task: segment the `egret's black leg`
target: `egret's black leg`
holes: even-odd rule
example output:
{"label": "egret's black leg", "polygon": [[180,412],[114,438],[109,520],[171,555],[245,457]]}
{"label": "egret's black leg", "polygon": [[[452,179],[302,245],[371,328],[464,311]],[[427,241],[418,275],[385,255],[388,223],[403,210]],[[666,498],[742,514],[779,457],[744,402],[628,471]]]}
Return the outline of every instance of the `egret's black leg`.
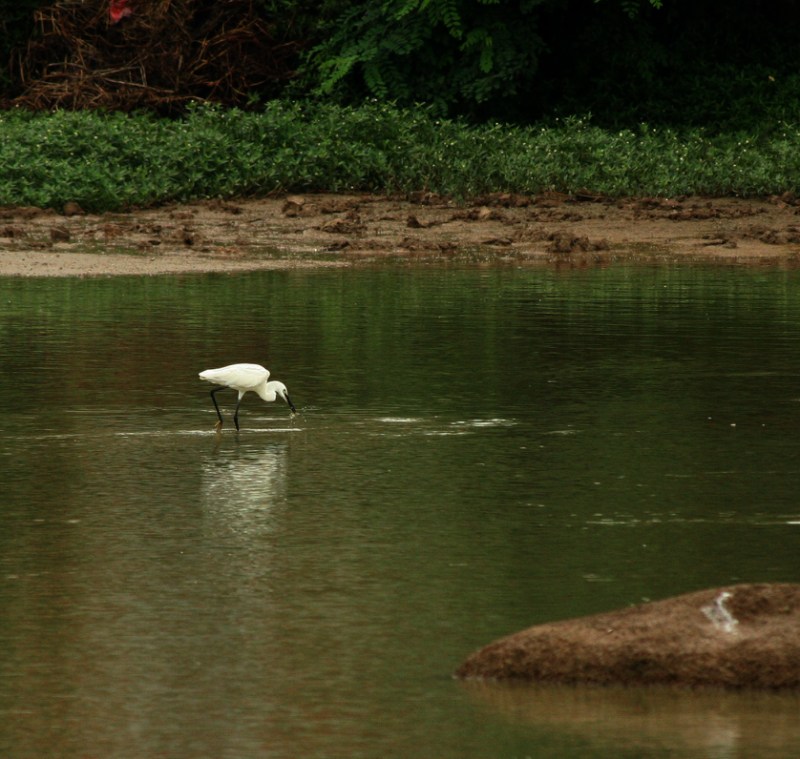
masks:
{"label": "egret's black leg", "polygon": [[[220,428],[223,424],[223,419],[216,400],[215,397],[215,393],[228,388],[221,386],[217,387],[210,391],[210,394],[215,407],[215,409],[219,419]],[[238,430],[238,424],[237,427]]]}
{"label": "egret's black leg", "polygon": [[235,426],[237,431],[240,429],[238,419],[238,413],[240,404],[244,396],[240,395],[237,401],[233,419],[234,419]]}

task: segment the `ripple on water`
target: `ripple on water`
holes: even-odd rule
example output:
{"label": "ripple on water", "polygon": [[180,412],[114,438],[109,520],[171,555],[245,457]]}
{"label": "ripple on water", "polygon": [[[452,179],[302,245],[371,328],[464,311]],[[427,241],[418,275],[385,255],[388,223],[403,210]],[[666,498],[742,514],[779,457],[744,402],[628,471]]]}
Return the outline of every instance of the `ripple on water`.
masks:
{"label": "ripple on water", "polygon": [[372,434],[383,436],[406,436],[411,435],[434,436],[461,436],[470,434],[480,429],[513,427],[517,424],[517,420],[502,418],[491,418],[487,419],[479,418],[451,421],[444,421],[419,417],[398,417],[388,416],[375,419],[378,424],[398,426],[402,431],[394,430],[390,432],[382,430]]}

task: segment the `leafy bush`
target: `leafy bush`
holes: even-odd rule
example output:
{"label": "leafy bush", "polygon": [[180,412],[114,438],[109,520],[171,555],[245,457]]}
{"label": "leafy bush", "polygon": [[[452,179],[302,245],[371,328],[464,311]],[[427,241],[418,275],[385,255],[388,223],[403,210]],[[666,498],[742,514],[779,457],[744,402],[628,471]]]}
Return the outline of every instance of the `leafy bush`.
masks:
{"label": "leafy bush", "polygon": [[757,134],[738,132],[711,134],[698,129],[680,131],[643,125],[637,129],[608,130],[574,117],[547,126],[523,127],[494,124],[472,126],[463,121],[437,118],[427,109],[406,110],[374,103],[360,108],[275,101],[259,113],[205,106],[191,109],[185,118],[170,121],[145,114],[58,111],[50,115],[18,111],[0,112],[0,203],[58,207],[72,199],[88,210],[103,211],[172,201],[299,191],[406,193],[424,190],[460,198],[501,191],[525,193],[587,191],[611,196],[699,194],[722,195],[761,195],[797,190],[800,177],[800,127],[783,124]]}
{"label": "leafy bush", "polygon": [[531,0],[515,3],[480,0],[407,0],[391,3],[377,3],[372,0],[358,0],[343,5],[326,35],[310,56],[306,72],[317,84],[317,92],[327,96],[333,95],[341,102],[362,100],[365,96],[410,105],[424,101],[440,115],[456,111],[466,112],[487,101],[509,101],[519,96],[518,82],[531,80],[535,75],[539,55],[545,47],[538,30],[538,8],[549,0]]}

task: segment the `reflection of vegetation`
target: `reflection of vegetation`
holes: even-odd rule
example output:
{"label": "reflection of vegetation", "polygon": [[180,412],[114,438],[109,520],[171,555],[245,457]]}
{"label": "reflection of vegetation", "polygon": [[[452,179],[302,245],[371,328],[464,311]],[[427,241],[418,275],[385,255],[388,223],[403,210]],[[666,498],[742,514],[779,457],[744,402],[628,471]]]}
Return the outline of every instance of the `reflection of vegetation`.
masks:
{"label": "reflection of vegetation", "polygon": [[[726,343],[712,334],[758,333],[760,338],[749,346],[755,355],[725,357],[743,368],[770,369],[774,347],[796,328],[792,315],[800,312],[800,291],[790,285],[790,273],[754,273],[696,268],[614,267],[564,275],[550,271],[502,271],[414,270],[273,272],[249,275],[49,280],[10,279],[0,282],[0,339],[5,357],[4,370],[13,375],[15,365],[38,365],[45,376],[53,373],[65,393],[88,386],[79,364],[69,369],[70,355],[60,356],[67,366],[56,366],[45,358],[56,340],[76,344],[76,357],[87,351],[116,357],[94,370],[112,382],[130,383],[135,393],[148,372],[157,386],[159,373],[182,376],[178,384],[195,381],[195,369],[240,360],[257,360],[285,374],[291,369],[308,384],[334,384],[357,404],[381,397],[420,397],[436,393],[441,402],[485,402],[479,390],[499,399],[507,392],[493,380],[509,361],[524,361],[530,372],[601,372],[624,361],[640,362],[647,373],[655,361],[698,362],[713,367]],[[530,378],[523,374],[510,377],[516,393],[530,393]],[[319,388],[307,388],[302,394],[313,397]],[[426,386],[419,387],[421,366]],[[372,366],[378,355],[385,366]],[[708,312],[720,316],[709,322]],[[558,393],[557,383],[547,391]]]}
{"label": "reflection of vegetation", "polygon": [[471,126],[459,121],[435,119],[427,110],[404,111],[388,105],[369,105],[357,109],[273,102],[261,114],[199,107],[179,121],[163,121],[144,115],[57,112],[53,114],[5,113],[0,116],[0,168],[0,203],[58,207],[71,200],[92,211],[177,200],[286,191],[335,191],[413,192],[422,190],[462,197],[497,191],[536,193],[549,190],[598,193],[613,196],[642,194],[673,195],[682,193],[756,195],[794,190],[800,170],[800,128],[785,126],[759,136],[706,133],[699,129],[677,132],[667,128],[608,131],[579,119],[568,119],[549,127]]}

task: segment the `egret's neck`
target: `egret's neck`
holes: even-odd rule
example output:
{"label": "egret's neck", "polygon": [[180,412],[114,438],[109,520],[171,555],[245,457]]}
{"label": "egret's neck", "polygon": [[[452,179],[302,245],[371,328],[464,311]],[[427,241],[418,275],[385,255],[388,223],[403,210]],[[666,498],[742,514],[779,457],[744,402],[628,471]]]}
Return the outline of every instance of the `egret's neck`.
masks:
{"label": "egret's neck", "polygon": [[260,398],[265,401],[275,401],[275,391],[270,387],[273,383],[265,381],[252,389],[260,396]]}

